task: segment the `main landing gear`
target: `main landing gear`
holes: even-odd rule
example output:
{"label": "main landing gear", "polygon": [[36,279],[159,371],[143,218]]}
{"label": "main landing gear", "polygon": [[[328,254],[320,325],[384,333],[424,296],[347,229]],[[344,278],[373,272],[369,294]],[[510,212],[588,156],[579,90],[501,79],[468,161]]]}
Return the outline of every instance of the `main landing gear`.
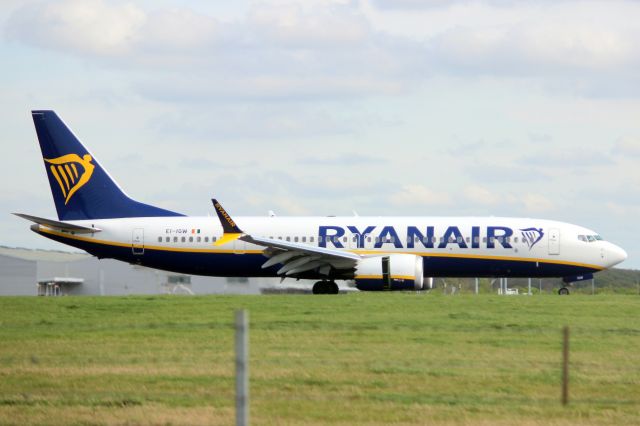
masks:
{"label": "main landing gear", "polygon": [[569,295],[569,289],[567,287],[563,287],[559,289],[558,292],[559,295]]}
{"label": "main landing gear", "polygon": [[320,281],[315,283],[312,290],[313,294],[339,294],[339,289],[337,285],[334,281]]}

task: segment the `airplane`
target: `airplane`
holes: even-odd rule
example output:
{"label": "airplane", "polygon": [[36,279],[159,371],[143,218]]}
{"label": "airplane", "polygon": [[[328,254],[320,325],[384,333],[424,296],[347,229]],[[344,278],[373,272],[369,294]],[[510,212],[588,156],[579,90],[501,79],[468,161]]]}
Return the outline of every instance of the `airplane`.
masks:
{"label": "airplane", "polygon": [[232,217],[216,199],[211,200],[218,217],[192,217],[133,200],[128,196],[58,116],[52,110],[33,110],[32,115],[57,213],[57,220],[17,213],[13,213],[32,222],[31,230],[43,236],[83,250],[99,258],[111,258],[138,265],[181,273],[212,276],[273,277],[316,280],[312,288],[313,294],[338,294],[337,281],[345,280],[361,291],[426,290],[433,288],[433,277],[559,277],[565,283],[558,293],[569,294],[566,284],[592,278],[594,273],[614,266],[627,258],[626,252],[587,228],[557,221],[525,218],[489,217],[282,217],[271,214],[265,217]]}

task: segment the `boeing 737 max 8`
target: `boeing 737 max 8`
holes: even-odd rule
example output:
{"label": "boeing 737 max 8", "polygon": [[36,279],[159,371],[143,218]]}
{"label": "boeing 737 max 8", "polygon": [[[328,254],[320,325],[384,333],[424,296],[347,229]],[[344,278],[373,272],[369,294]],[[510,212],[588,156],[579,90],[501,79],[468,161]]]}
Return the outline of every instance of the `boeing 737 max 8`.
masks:
{"label": "boeing 737 max 8", "polygon": [[595,232],[579,226],[555,221],[523,218],[471,217],[231,217],[216,200],[212,200],[218,217],[191,217],[135,201],[128,197],[53,111],[38,110],[32,114],[58,216],[57,220],[22,214],[17,215],[36,223],[30,229],[46,237],[78,248],[100,258],[112,258],[135,264],[182,273],[215,276],[282,277],[317,280],[313,293],[337,293],[336,280],[350,280],[361,290],[420,290],[430,288],[434,277],[561,277],[567,282],[590,278],[594,273],[622,262],[627,256],[624,250],[604,240]]}

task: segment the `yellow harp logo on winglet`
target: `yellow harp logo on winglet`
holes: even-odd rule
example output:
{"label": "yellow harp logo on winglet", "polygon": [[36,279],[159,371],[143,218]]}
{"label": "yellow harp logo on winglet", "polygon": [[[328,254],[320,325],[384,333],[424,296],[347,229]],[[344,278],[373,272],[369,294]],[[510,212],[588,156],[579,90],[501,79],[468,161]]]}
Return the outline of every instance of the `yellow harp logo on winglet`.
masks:
{"label": "yellow harp logo on winglet", "polygon": [[[51,165],[49,167],[60,188],[65,199],[65,206],[73,195],[90,180],[95,166],[91,163],[92,157],[86,153],[82,158],[76,154],[68,154],[66,155],[52,159],[43,159]],[[81,165],[81,170],[78,169]]]}

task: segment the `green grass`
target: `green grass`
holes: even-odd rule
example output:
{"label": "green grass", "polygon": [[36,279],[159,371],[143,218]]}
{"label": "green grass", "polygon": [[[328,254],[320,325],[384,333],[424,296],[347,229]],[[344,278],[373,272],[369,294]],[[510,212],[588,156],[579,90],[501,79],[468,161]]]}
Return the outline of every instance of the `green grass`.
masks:
{"label": "green grass", "polygon": [[[0,424],[229,424],[234,422],[233,310],[248,308],[251,326],[251,421],[256,424],[532,424],[640,424],[640,297],[612,295],[512,297],[400,293],[388,294],[358,294],[331,296],[282,295],[274,296],[0,298]],[[571,325],[571,368],[570,405],[564,408],[560,403],[561,327]]]}

